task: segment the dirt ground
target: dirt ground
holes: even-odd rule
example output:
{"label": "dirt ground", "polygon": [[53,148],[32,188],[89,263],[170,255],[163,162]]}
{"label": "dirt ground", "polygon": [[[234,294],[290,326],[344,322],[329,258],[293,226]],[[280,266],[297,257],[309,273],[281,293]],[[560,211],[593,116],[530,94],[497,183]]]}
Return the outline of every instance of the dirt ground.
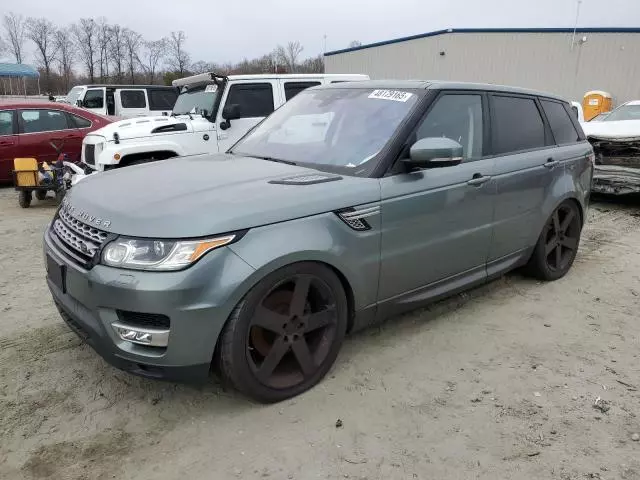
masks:
{"label": "dirt ground", "polygon": [[136,378],[111,368],[70,332],[54,309],[45,285],[40,236],[54,210],[53,203],[20,210],[13,189],[0,189],[0,479],[344,479],[640,479],[640,402],[640,323],[638,316],[640,288],[640,202],[592,204],[577,261],[568,277],[553,283],[539,283],[514,274],[426,309],[393,320],[348,339],[332,371],[320,385],[296,399],[271,406],[256,405],[234,392],[225,391],[214,381],[200,388]]}

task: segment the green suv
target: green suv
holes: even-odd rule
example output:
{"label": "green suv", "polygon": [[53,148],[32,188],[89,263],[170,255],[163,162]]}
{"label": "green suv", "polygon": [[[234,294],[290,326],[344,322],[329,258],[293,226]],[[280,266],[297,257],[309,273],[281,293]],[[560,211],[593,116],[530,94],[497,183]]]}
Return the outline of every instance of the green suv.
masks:
{"label": "green suv", "polygon": [[113,366],[147,377],[177,380],[206,380],[212,366],[237,389],[260,401],[274,402],[299,394],[320,381],[334,363],[346,334],[398,313],[482,283],[523,265],[538,278],[551,281],[565,275],[575,259],[587,206],[593,168],[593,153],[567,102],[554,96],[527,90],[489,85],[415,81],[365,81],[318,87],[304,91],[259,124],[225,154],[177,158],[96,175],[75,185],[44,234],[47,282],[60,313],[67,324]]}

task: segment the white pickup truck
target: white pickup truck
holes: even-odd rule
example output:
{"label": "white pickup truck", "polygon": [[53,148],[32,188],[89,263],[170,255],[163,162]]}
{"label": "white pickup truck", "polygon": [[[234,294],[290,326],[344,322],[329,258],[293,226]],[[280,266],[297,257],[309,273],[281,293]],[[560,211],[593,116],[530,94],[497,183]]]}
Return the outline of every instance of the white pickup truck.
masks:
{"label": "white pickup truck", "polygon": [[[367,75],[315,74],[289,75],[273,74],[220,76],[213,73],[205,73],[174,81],[173,85],[181,89],[171,115],[134,118],[116,122],[88,134],[83,141],[82,156],[86,174],[179,156],[224,152],[240,139],[244,134],[281,105],[306,88],[329,83],[368,80]],[[81,175],[75,179],[74,183],[81,179]]]}

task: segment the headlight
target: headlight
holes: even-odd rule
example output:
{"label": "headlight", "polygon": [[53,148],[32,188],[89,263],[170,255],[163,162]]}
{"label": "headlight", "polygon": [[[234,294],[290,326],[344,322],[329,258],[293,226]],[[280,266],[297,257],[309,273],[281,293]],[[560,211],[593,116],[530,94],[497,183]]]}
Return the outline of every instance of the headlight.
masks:
{"label": "headlight", "polygon": [[102,252],[102,263],[108,266],[144,270],[167,271],[178,270],[189,266],[211,250],[230,243],[237,239],[237,235],[233,234],[225,236],[207,239],[182,241],[155,240],[143,239],[134,239],[123,237],[118,238],[107,245]]}

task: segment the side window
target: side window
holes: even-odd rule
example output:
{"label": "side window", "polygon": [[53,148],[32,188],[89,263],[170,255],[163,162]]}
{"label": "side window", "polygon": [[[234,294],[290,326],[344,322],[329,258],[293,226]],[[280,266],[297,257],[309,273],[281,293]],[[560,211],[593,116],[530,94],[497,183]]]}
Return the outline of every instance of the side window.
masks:
{"label": "side window", "polygon": [[503,96],[492,96],[493,118],[492,128],[493,132],[493,146],[495,154],[503,154],[525,150],[545,147],[545,130],[543,121],[535,101],[530,98]]}
{"label": "side window", "polygon": [[432,137],[445,137],[457,141],[463,148],[464,160],[481,158],[483,154],[483,128],[482,99],[481,95],[469,94],[445,94],[438,99],[418,128],[416,134],[416,140]]}
{"label": "side window", "polygon": [[171,111],[177,99],[178,94],[176,90],[159,90],[151,89],[146,92],[148,93],[150,109],[153,110],[166,110]]}
{"label": "side window", "polygon": [[104,108],[104,91],[101,89],[91,89],[86,92],[83,102],[83,106],[86,108],[100,109]]}
{"label": "side window", "polygon": [[13,135],[15,131],[14,128],[14,115],[13,111],[0,111],[0,136]]}
{"label": "side window", "polygon": [[73,124],[74,124],[75,128],[90,128],[92,124],[92,122],[91,121],[77,115],[71,114],[69,114],[70,117]]}
{"label": "side window", "polygon": [[236,84],[231,86],[227,97],[226,106],[237,104],[240,108],[240,118],[246,118],[265,117],[271,114],[274,110],[273,90],[270,83],[257,83],[253,84]]}
{"label": "side window", "polygon": [[562,104],[558,102],[543,100],[541,102],[551,128],[554,137],[557,144],[565,144],[578,142],[580,140],[579,135],[573,124],[567,112]]}
{"label": "side window", "polygon": [[306,89],[314,86],[321,85],[321,82],[286,82],[284,86],[286,102],[292,98],[302,91]]}
{"label": "side window", "polygon": [[121,103],[123,108],[146,108],[146,100],[144,91],[140,90],[120,90]]}
{"label": "side window", "polygon": [[64,112],[55,110],[21,110],[20,115],[23,125],[24,133],[37,133],[42,132],[64,130],[70,128],[67,121],[67,118]]}

